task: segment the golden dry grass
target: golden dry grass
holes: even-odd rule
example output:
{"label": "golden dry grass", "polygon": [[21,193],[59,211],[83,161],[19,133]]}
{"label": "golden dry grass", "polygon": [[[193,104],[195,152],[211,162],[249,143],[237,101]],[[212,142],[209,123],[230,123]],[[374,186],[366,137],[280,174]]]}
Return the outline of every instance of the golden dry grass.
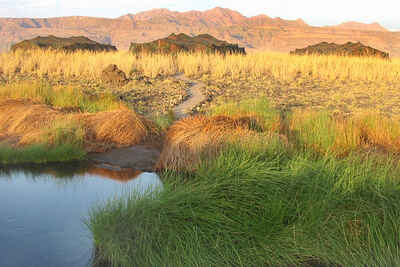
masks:
{"label": "golden dry grass", "polygon": [[384,60],[372,57],[352,57],[308,55],[302,56],[273,52],[257,52],[246,55],[229,55],[225,56],[200,53],[181,53],[175,57],[171,55],[151,54],[135,55],[127,51],[94,53],[83,51],[72,53],[50,50],[33,50],[25,52],[19,51],[0,54],[0,68],[8,78],[18,73],[34,74],[41,77],[45,75],[50,77],[79,78],[98,80],[103,69],[110,64],[115,64],[128,75],[132,71],[139,71],[150,77],[155,77],[159,75],[169,75],[181,71],[190,76],[199,76],[207,74],[216,79],[227,77],[233,79],[247,78],[258,79],[271,76],[282,81],[287,81],[312,78],[321,80],[372,81],[379,81],[383,80],[389,82],[400,80],[400,59],[396,58],[389,60]]}
{"label": "golden dry grass", "polygon": [[79,78],[87,80],[100,80],[101,72],[110,64],[117,64],[119,69],[128,74],[133,70],[139,70],[145,75],[151,77],[155,77],[159,74],[174,74],[176,71],[172,56],[158,55],[146,56],[139,58],[127,51],[115,52],[99,52],[79,51],[72,53],[68,53],[63,51],[47,50],[35,50],[25,51],[19,50],[19,51],[4,53],[0,54],[0,69],[2,69],[6,77],[11,77],[17,73],[35,75],[42,77],[48,77],[70,79],[74,79]]}
{"label": "golden dry grass", "polygon": [[166,168],[176,170],[193,170],[202,159],[211,159],[229,143],[240,141],[243,145],[248,137],[257,135],[257,131],[254,130],[254,119],[246,116],[241,117],[239,116],[234,117],[224,116],[210,116],[210,117],[198,115],[184,118],[174,123],[167,131],[163,147],[157,167],[158,168]]}
{"label": "golden dry grass", "polygon": [[209,160],[213,158],[228,145],[233,143],[250,149],[263,147],[274,140],[284,147],[309,151],[321,155],[328,154],[343,157],[353,153],[359,153],[364,156],[370,153],[382,155],[396,154],[400,153],[400,122],[392,118],[386,118],[374,113],[346,117],[333,115],[326,112],[298,111],[278,117],[276,111],[269,109],[270,115],[260,113],[262,105],[252,105],[248,102],[238,108],[238,112],[234,112],[230,103],[213,112],[220,115],[212,116],[198,116],[188,117],[174,123],[167,131],[163,148],[157,167],[178,170],[194,170],[199,163],[205,159]]}
{"label": "golden dry grass", "polygon": [[347,117],[333,116],[326,113],[305,111],[297,111],[293,113],[288,121],[288,138],[320,154],[333,153],[338,156],[345,156],[352,152],[369,152],[376,151],[388,153],[400,153],[400,127],[399,120],[392,118],[383,117],[377,113],[363,114]]}
{"label": "golden dry grass", "polygon": [[371,57],[347,57],[328,55],[307,55],[303,56],[293,55],[275,52],[257,52],[246,55],[229,55],[225,57],[220,55],[190,54],[182,54],[178,56],[178,64],[179,68],[189,75],[197,75],[207,73],[213,78],[217,79],[227,77],[232,79],[249,78],[258,79],[270,76],[283,82],[295,79],[307,78],[311,77],[315,79],[326,80],[351,80],[374,81],[378,80],[393,81],[400,81],[400,59],[396,58],[389,61]]}
{"label": "golden dry grass", "polygon": [[98,152],[107,150],[114,147],[123,147],[138,144],[150,139],[159,135],[159,132],[153,123],[136,114],[132,111],[125,109],[107,112],[101,112],[93,114],[85,113],[73,113],[69,114],[58,110],[53,109],[43,104],[37,104],[26,100],[10,99],[0,100],[0,132],[7,137],[13,137],[18,139],[17,145],[24,145],[43,142],[43,139],[50,143],[55,142],[57,131],[57,122],[63,122],[60,124],[74,124],[81,128],[80,134],[83,141],[83,145],[88,152],[98,151]]}

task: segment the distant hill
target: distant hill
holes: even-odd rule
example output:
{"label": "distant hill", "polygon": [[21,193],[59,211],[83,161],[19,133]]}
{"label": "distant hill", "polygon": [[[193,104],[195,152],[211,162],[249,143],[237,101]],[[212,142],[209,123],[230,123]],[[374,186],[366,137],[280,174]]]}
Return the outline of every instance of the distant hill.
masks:
{"label": "distant hill", "polygon": [[0,50],[8,49],[13,44],[23,40],[41,36],[53,35],[58,37],[85,36],[92,40],[107,44],[113,44],[119,49],[128,49],[131,42],[138,43],[148,42],[167,37],[173,33],[184,33],[190,36],[207,33],[217,38],[246,48],[246,51],[259,50],[269,50],[287,52],[295,49],[322,42],[344,43],[349,42],[361,42],[366,45],[388,52],[393,56],[400,56],[400,32],[381,31],[365,29],[358,29],[342,27],[314,27],[307,25],[302,19],[292,20],[286,20],[279,18],[272,18],[265,15],[246,17],[236,11],[223,8],[215,8],[205,11],[199,11],[177,12],[166,9],[155,9],[135,14],[129,14],[113,19],[89,17],[65,17],[36,19],[26,18],[0,18]]}
{"label": "distant hill", "polygon": [[355,43],[348,42],[344,44],[339,44],[323,42],[317,44],[306,47],[301,49],[297,49],[290,52],[290,54],[305,55],[309,54],[326,55],[348,56],[369,57],[376,57],[384,59],[389,59],[389,54],[385,52],[378,50],[368,46],[366,46],[359,42]]}
{"label": "distant hill", "polygon": [[50,49],[48,48],[69,51],[83,50],[94,51],[117,51],[116,47],[111,45],[106,44],[102,44],[91,40],[83,36],[72,37],[66,38],[62,38],[54,36],[49,36],[43,37],[39,36],[29,40],[25,40],[11,46],[12,51],[20,49],[26,50],[33,49]]}
{"label": "distant hill", "polygon": [[378,31],[386,32],[390,31],[388,30],[376,22],[369,24],[351,21],[350,22],[346,22],[332,27],[343,29],[359,30],[364,31]]}
{"label": "distant hill", "polygon": [[201,34],[194,37],[191,37],[183,33],[175,34],[174,33],[166,38],[159,39],[151,42],[145,43],[131,43],[129,50],[135,53],[167,53],[172,54],[182,52],[200,52],[207,53],[236,54],[246,54],[245,49],[240,47],[236,44],[230,44],[224,41],[219,40],[208,34]]}

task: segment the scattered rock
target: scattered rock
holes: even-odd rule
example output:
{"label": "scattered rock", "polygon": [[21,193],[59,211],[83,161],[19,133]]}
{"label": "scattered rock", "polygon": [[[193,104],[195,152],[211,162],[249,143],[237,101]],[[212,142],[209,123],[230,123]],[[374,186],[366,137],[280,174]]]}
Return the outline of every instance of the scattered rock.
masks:
{"label": "scattered rock", "polygon": [[363,56],[377,57],[387,59],[389,58],[389,53],[384,52],[369,46],[366,46],[359,42],[356,43],[348,42],[342,45],[333,43],[322,42],[317,44],[313,45],[300,49],[295,49],[295,51],[291,51],[290,54],[302,55],[309,54],[333,55],[346,56],[358,56],[365,57]]}
{"label": "scattered rock", "polygon": [[2,68],[0,68],[0,82],[4,82],[7,80],[3,77],[4,75],[4,73]]}
{"label": "scattered rock", "polygon": [[246,54],[245,49],[240,47],[236,44],[231,44],[225,41],[219,40],[208,34],[203,34],[193,37],[180,33],[179,35],[172,34],[166,38],[157,40],[147,43],[131,43],[130,50],[135,53],[167,53],[190,52],[198,52],[215,53],[217,52],[223,54],[229,53],[230,54],[235,53],[242,54]]}
{"label": "scattered rock", "polygon": [[45,37],[40,36],[29,40],[25,40],[16,44],[11,47],[12,52],[18,49],[28,50],[31,49],[47,49],[51,48],[52,49],[63,50],[71,52],[78,50],[101,51],[117,51],[116,47],[111,45],[98,43],[83,36],[64,38],[53,36],[52,35]]}
{"label": "scattered rock", "polygon": [[103,82],[115,84],[122,85],[128,82],[128,81],[125,74],[122,70],[118,69],[117,65],[113,64],[111,64],[105,68],[102,72],[101,78]]}

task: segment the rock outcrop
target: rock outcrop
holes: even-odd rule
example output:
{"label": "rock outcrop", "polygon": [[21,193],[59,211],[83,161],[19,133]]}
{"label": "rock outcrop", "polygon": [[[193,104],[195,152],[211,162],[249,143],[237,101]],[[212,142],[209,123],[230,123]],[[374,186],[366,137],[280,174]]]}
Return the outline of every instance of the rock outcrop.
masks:
{"label": "rock outcrop", "polygon": [[19,49],[27,50],[32,49],[50,49],[48,48],[70,51],[70,52],[78,50],[101,51],[117,51],[116,47],[111,45],[98,43],[83,36],[64,38],[53,36],[52,35],[45,37],[40,36],[29,40],[25,40],[14,45],[11,48],[12,51]]}
{"label": "rock outcrop", "polygon": [[322,42],[317,44],[305,47],[301,49],[296,49],[289,54],[303,55],[308,54],[333,55],[346,56],[356,56],[365,57],[363,56],[372,57],[377,57],[387,59],[389,58],[389,53],[384,52],[369,46],[366,46],[359,42],[356,43],[348,42],[342,45],[333,43]]}
{"label": "rock outcrop", "polygon": [[225,41],[219,40],[208,34],[201,34],[194,37],[191,37],[183,33],[177,34],[177,35],[173,33],[166,38],[157,40],[147,43],[131,43],[130,50],[135,53],[167,53],[190,52],[195,52],[218,53],[224,54],[231,53],[246,54],[245,48],[240,47],[236,44],[231,44]]}
{"label": "rock outcrop", "polygon": [[125,73],[116,66],[118,65],[112,64],[111,64],[105,68],[102,72],[101,78],[103,82],[115,84],[120,85],[126,84],[127,80]]}

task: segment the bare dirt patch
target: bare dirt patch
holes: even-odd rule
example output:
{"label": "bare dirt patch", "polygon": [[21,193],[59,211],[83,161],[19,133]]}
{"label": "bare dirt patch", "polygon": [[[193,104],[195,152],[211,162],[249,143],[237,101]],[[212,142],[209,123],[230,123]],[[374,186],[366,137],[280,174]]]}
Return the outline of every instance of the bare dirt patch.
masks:
{"label": "bare dirt patch", "polygon": [[144,145],[137,145],[129,147],[113,149],[105,153],[93,153],[89,154],[90,160],[98,164],[106,165],[107,169],[113,166],[119,168],[128,168],[136,170],[145,171],[154,171],[154,167],[158,160],[160,155],[160,150],[154,146]]}

